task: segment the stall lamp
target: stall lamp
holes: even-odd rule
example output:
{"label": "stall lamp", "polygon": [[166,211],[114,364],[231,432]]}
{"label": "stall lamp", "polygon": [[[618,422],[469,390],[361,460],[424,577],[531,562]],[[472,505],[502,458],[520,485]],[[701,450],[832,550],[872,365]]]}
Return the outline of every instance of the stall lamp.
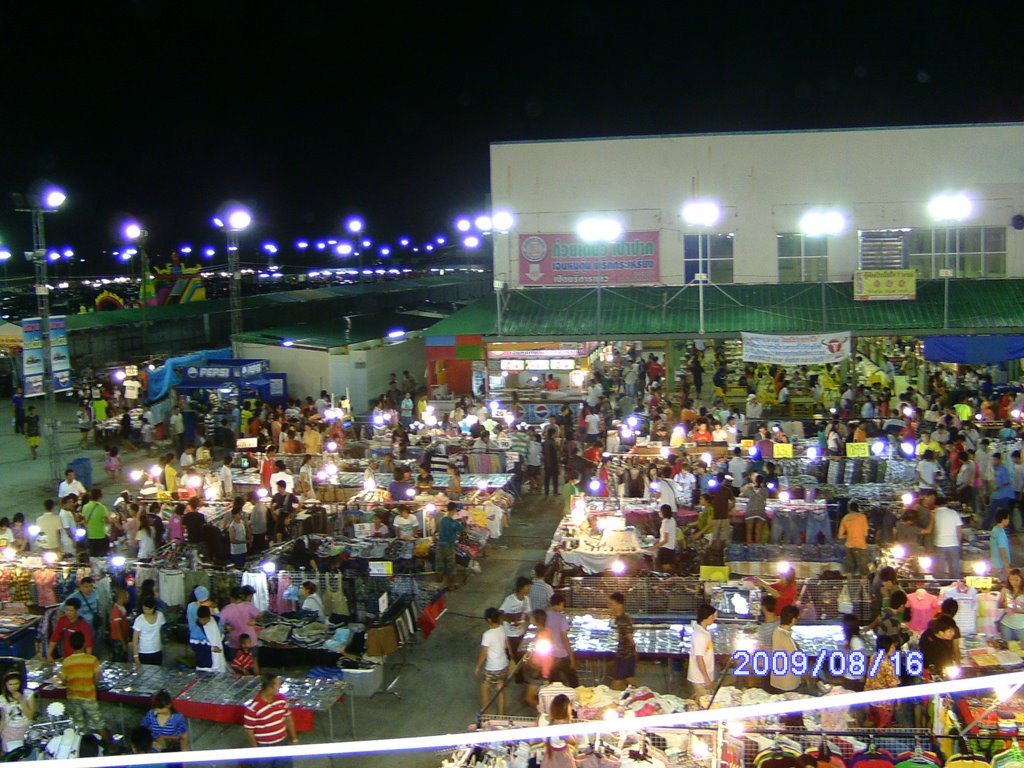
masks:
{"label": "stall lamp", "polygon": [[907,418],[912,418],[914,414],[914,413],[913,409],[909,407],[905,407],[903,410],[903,415]]}
{"label": "stall lamp", "polygon": [[220,491],[219,486],[209,486],[204,489],[204,496],[206,500],[211,501],[215,501]]}
{"label": "stall lamp", "polygon": [[74,534],[76,539],[81,540],[85,538],[87,534],[86,529],[82,528],[76,528]]}
{"label": "stall lamp", "polygon": [[156,366],[153,364],[149,364],[148,366],[148,370],[153,371],[157,370],[156,369]]}
{"label": "stall lamp", "polygon": [[960,667],[956,665],[947,666],[944,670],[944,674],[945,678],[950,679],[957,679],[960,677],[961,671]]}
{"label": "stall lamp", "polygon": [[835,415],[837,414],[837,409],[833,407],[829,409],[830,414]]}
{"label": "stall lamp", "polygon": [[758,449],[755,445],[748,448],[748,455],[752,458],[757,458],[758,454]]}
{"label": "stall lamp", "polygon": [[292,340],[284,340],[281,344],[282,347],[293,347],[294,345],[294,341]]}
{"label": "stall lamp", "polygon": [[336,464],[330,463],[325,466],[324,470],[330,478],[338,474],[338,468]]}
{"label": "stall lamp", "polygon": [[601,488],[601,482],[597,479],[592,479],[588,485],[589,490],[594,494],[600,493]]}
{"label": "stall lamp", "polygon": [[670,447],[664,446],[659,449],[659,454],[662,459],[668,459],[671,454]]}
{"label": "stall lamp", "polygon": [[614,708],[610,708],[605,711],[603,715],[603,719],[607,721],[618,720],[620,717],[618,710]]}
{"label": "stall lamp", "polygon": [[415,498],[416,492],[414,488],[410,488],[406,489],[405,494],[409,499]]}
{"label": "stall lamp", "polygon": [[382,415],[378,414],[373,417],[374,425],[378,427],[382,427],[384,423],[384,419]]}
{"label": "stall lamp", "polygon": [[691,755],[698,760],[704,760],[710,758],[711,754],[711,750],[709,746],[701,740],[697,738],[691,739],[690,748]]}
{"label": "stall lamp", "polygon": [[811,447],[807,448],[806,455],[808,459],[813,461],[818,459],[819,452],[817,447]]}
{"label": "stall lamp", "polygon": [[788,503],[792,497],[788,491],[781,491],[778,496],[779,501],[784,503]]}
{"label": "stall lamp", "polygon": [[622,427],[621,432],[621,437],[627,440],[633,438],[633,431],[628,427]]}
{"label": "stall lamp", "polygon": [[726,724],[726,729],[729,735],[735,738],[741,738],[745,733],[746,727],[742,721],[731,721]]}
{"label": "stall lamp", "polygon": [[891,550],[893,557],[901,560],[905,558],[907,554],[907,550],[905,546],[901,545],[896,545]]}
{"label": "stall lamp", "polygon": [[932,558],[927,556],[922,556],[918,558],[918,562],[922,570],[927,573],[931,570],[933,563]]}
{"label": "stall lamp", "polygon": [[912,457],[914,454],[916,449],[915,444],[911,441],[906,441],[901,444],[901,451],[908,457]]}
{"label": "stall lamp", "polygon": [[980,413],[976,414],[975,415],[975,419],[978,421],[983,421],[984,419],[984,415]]}
{"label": "stall lamp", "polygon": [[871,452],[874,456],[879,457],[884,453],[885,449],[885,444],[880,441],[874,441],[871,446]]}
{"label": "stall lamp", "polygon": [[907,492],[901,495],[901,501],[905,506],[909,506],[913,504],[915,500],[914,494]]}
{"label": "stall lamp", "polygon": [[268,561],[261,563],[260,568],[265,574],[270,575],[276,572],[276,564],[271,561]]}
{"label": "stall lamp", "polygon": [[437,418],[433,415],[428,413],[424,417],[424,423],[426,426],[431,428],[437,426]]}
{"label": "stall lamp", "polygon": [[773,424],[771,428],[773,432],[781,432],[781,427],[777,424]]}
{"label": "stall lamp", "polygon": [[367,492],[371,492],[375,490],[377,486],[376,481],[372,478],[366,478],[363,483],[363,489]]}
{"label": "stall lamp", "polygon": [[37,524],[32,524],[27,528],[27,532],[30,537],[36,537],[41,533],[41,529]]}
{"label": "stall lamp", "polygon": [[717,479],[713,478],[711,478],[708,482],[708,488],[710,489],[714,489],[718,487],[718,483]]}
{"label": "stall lamp", "polygon": [[706,452],[701,455],[701,460],[705,465],[710,466],[713,460],[712,454]]}
{"label": "stall lamp", "polygon": [[626,563],[621,560],[615,560],[611,565],[611,571],[616,575],[622,575],[626,573],[627,569]]}
{"label": "stall lamp", "polygon": [[553,649],[552,642],[546,638],[538,638],[533,645],[533,656],[547,656],[551,654]]}
{"label": "stall lamp", "polygon": [[149,468],[148,473],[152,479],[156,479],[162,475],[163,469],[160,465],[153,465]]}
{"label": "stall lamp", "polygon": [[468,415],[465,419],[466,424],[470,426],[476,425],[479,420],[477,416],[473,415]]}
{"label": "stall lamp", "polygon": [[501,401],[493,400],[488,403],[488,407],[492,415],[501,407]]}
{"label": "stall lamp", "polygon": [[479,480],[477,483],[477,487],[478,491],[482,492],[486,491],[487,487],[487,481],[483,480]]}
{"label": "stall lamp", "polygon": [[768,484],[767,482],[767,489],[770,491],[775,491],[777,487],[777,484],[773,482],[769,482]]}
{"label": "stall lamp", "polygon": [[1013,409],[1011,412],[1011,416],[1015,419],[1020,419],[1022,414],[1022,412],[1018,409]]}
{"label": "stall lamp", "polygon": [[256,493],[257,497],[261,499],[265,498],[269,494],[265,488],[257,488]]}
{"label": "stall lamp", "polygon": [[49,551],[43,553],[43,559],[45,563],[51,564],[56,563],[58,559],[58,556],[56,552]]}
{"label": "stall lamp", "polygon": [[333,441],[329,441],[326,447],[329,452],[335,452],[338,450],[338,446],[337,442]]}
{"label": "stall lamp", "polygon": [[17,551],[12,547],[5,547],[2,553],[4,558],[7,560],[12,560],[16,557]]}
{"label": "stall lamp", "polygon": [[635,429],[639,423],[637,417],[633,416],[627,417],[627,425],[631,428]]}
{"label": "stall lamp", "polygon": [[504,416],[504,421],[508,426],[512,426],[515,421],[515,415],[511,412],[506,412]]}
{"label": "stall lamp", "polygon": [[792,565],[787,561],[778,561],[776,568],[778,574],[783,575],[790,573],[792,570]]}
{"label": "stall lamp", "polygon": [[119,382],[123,382],[126,378],[126,374],[124,370],[119,370],[114,373],[114,378]]}
{"label": "stall lamp", "polygon": [[144,474],[142,470],[136,470],[132,470],[129,474],[129,479],[133,482],[140,482],[142,479]]}
{"label": "stall lamp", "polygon": [[316,477],[319,481],[324,482],[329,478],[325,470],[320,470],[316,475]]}
{"label": "stall lamp", "polygon": [[675,438],[681,438],[685,436],[685,429],[682,425],[678,425],[673,428],[672,435]]}
{"label": "stall lamp", "polygon": [[651,492],[660,492],[661,488],[660,481],[652,481],[649,487]]}
{"label": "stall lamp", "polygon": [[203,482],[202,478],[197,475],[193,475],[188,478],[187,483],[189,487],[196,489],[202,486]]}
{"label": "stall lamp", "polygon": [[979,576],[983,576],[987,574],[989,569],[988,563],[984,561],[978,561],[973,566],[973,570],[975,574]]}
{"label": "stall lamp", "polygon": [[115,555],[111,557],[110,562],[111,566],[115,568],[121,568],[125,566],[126,562],[126,558],[122,555]]}

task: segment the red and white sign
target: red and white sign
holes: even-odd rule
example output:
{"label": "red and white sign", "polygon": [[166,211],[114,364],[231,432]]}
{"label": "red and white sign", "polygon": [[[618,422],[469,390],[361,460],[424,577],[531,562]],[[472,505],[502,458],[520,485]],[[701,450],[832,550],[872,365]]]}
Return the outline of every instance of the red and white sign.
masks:
{"label": "red and white sign", "polygon": [[618,286],[660,283],[660,233],[656,231],[644,232],[625,232],[617,242],[584,243],[576,234],[519,234],[518,239],[519,281],[521,287],[554,286]]}

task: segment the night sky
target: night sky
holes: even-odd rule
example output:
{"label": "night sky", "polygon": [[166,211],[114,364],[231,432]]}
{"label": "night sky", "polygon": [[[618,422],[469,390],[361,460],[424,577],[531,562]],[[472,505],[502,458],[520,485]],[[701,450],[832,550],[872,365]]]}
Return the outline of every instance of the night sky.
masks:
{"label": "night sky", "polygon": [[119,214],[132,212],[148,224],[156,251],[182,243],[224,245],[208,219],[222,201],[236,198],[252,206],[258,226],[252,240],[335,236],[346,213],[358,211],[380,241],[442,235],[457,214],[482,209],[488,189],[489,141],[617,135],[1021,120],[1024,115],[1024,62],[1019,4],[960,2],[811,3],[571,2],[481,4],[191,1],[90,2],[11,2],[0,4],[4,66],[0,128],[0,241],[17,254],[28,247],[29,221],[13,213],[5,193],[25,190],[39,178],[58,181],[70,195],[67,210],[47,220],[52,246],[72,245],[101,270],[100,248],[116,249]]}

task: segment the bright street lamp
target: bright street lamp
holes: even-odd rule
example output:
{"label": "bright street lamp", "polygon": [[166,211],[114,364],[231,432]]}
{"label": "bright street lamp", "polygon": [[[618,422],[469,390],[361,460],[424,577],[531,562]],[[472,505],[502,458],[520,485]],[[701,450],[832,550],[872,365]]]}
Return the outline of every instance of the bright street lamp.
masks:
{"label": "bright street lamp", "polygon": [[[826,292],[828,237],[838,235],[845,230],[847,222],[842,212],[835,209],[813,209],[808,211],[800,219],[800,229],[804,236],[814,238],[820,237],[825,238],[825,256],[820,258],[818,273],[820,278],[821,294],[822,330],[827,329],[827,315]],[[802,237],[801,242],[801,278],[805,265],[804,253],[805,245]]]}
{"label": "bright street lamp", "polygon": [[493,225],[492,222],[491,217],[486,215],[480,215],[474,219],[474,224],[477,229],[483,232],[490,231]]}
{"label": "bright street lamp", "polygon": [[[944,268],[939,270],[939,276],[944,279],[944,328],[949,328],[949,278],[960,272],[959,253],[959,225],[971,217],[974,205],[968,195],[961,193],[943,193],[936,195],[929,201],[928,212],[936,223],[945,224],[946,230],[946,240]],[[951,235],[956,249],[951,253],[950,245]],[[950,255],[953,255],[953,262],[950,266]]]}
{"label": "bright street lamp", "polygon": [[493,228],[499,232],[506,233],[512,229],[515,223],[514,215],[508,211],[500,210],[494,212],[491,219]]}
{"label": "bright street lamp", "polygon": [[472,225],[469,219],[465,218],[461,218],[457,220],[455,225],[457,230],[461,232],[468,232]]}
{"label": "bright street lamp", "polygon": [[353,234],[357,234],[363,231],[365,225],[363,220],[357,217],[350,217],[346,222],[346,229]]}
{"label": "bright street lamp", "polygon": [[[681,215],[687,226],[703,229],[713,227],[721,219],[721,206],[717,201],[706,199],[695,199],[684,204],[681,210]],[[695,278],[698,284],[699,314],[699,332],[702,336],[705,332],[704,301],[704,285],[709,277],[704,267],[704,241],[707,234],[698,231],[698,263]],[[710,242],[707,249],[710,251]]]}
{"label": "bright street lamp", "polygon": [[245,208],[238,206],[225,206],[226,215],[214,218],[214,223],[225,231],[227,242],[228,270],[230,274],[229,294],[230,298],[231,330],[232,335],[239,334],[243,331],[243,318],[241,298],[241,274],[239,260],[239,235],[253,223],[251,213]]}
{"label": "bright street lamp", "polygon": [[44,207],[50,210],[54,210],[62,206],[66,199],[66,194],[58,188],[51,188],[45,191],[41,199]]}
{"label": "bright street lamp", "polygon": [[[127,221],[123,227],[122,231],[125,238],[130,242],[138,242],[141,253],[141,278],[139,292],[139,301],[142,317],[142,346],[144,354],[148,354],[148,320],[147,316],[148,294],[148,277],[149,265],[146,244],[148,233],[137,221]],[[124,252],[129,258],[123,260],[127,261],[136,253],[136,249],[130,248]],[[129,268],[129,276],[132,270]]]}

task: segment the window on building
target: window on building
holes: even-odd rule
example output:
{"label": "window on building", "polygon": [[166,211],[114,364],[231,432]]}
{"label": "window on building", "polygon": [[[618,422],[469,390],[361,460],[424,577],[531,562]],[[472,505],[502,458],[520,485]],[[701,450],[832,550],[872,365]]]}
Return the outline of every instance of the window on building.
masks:
{"label": "window on building", "polygon": [[828,279],[827,257],[828,237],[810,237],[797,233],[795,234],[777,234],[778,268],[778,282],[817,282]]}
{"label": "window on building", "polygon": [[[692,282],[697,274],[702,271],[708,274],[709,281],[713,283],[734,283],[733,252],[734,235],[730,234],[711,234],[709,235],[684,235],[684,274],[686,282]],[[700,265],[700,253],[699,238],[703,238],[703,261]]]}
{"label": "window on building", "polygon": [[957,277],[973,278],[984,277],[1004,277],[1006,273],[1006,230],[1002,227],[961,227],[951,228],[864,231],[860,233],[860,269],[914,268],[921,279],[939,278],[939,269],[953,269]]}

